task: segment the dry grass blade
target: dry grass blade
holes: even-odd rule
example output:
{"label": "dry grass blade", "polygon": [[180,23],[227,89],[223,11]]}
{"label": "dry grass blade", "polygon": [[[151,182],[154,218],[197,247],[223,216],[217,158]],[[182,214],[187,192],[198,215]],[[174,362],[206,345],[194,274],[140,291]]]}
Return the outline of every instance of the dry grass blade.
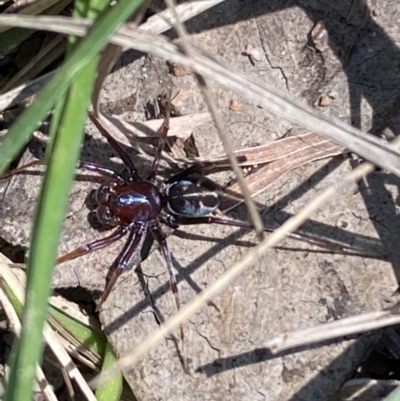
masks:
{"label": "dry grass blade", "polygon": [[[16,13],[22,15],[37,15],[50,7],[60,1],[58,0],[37,0],[30,2],[26,2],[23,4],[17,2],[10,7],[6,9],[4,13],[8,13],[12,14]],[[0,33],[6,31],[11,28],[0,28]]]}
{"label": "dry grass blade", "polygon": [[241,170],[236,159],[231,143],[226,133],[226,128],[218,114],[215,103],[207,87],[206,82],[201,79],[204,83],[202,86],[204,98],[213,117],[219,136],[236,177],[238,181],[238,185],[244,198],[244,201],[250,214],[251,218],[253,224],[259,240],[262,240],[264,234],[263,229],[263,222],[254,202],[251,198],[251,193]]}
{"label": "dry grass blade", "polygon": [[[96,399],[93,393],[87,383],[58,339],[57,336],[47,324],[45,325],[44,334],[45,340],[60,364],[68,373],[69,377],[74,380],[85,396],[89,400],[95,401]],[[22,286],[9,267],[10,262],[4,255],[0,254],[0,273],[20,302],[23,303],[24,299],[24,292]]]}
{"label": "dry grass blade", "polygon": [[400,313],[399,304],[388,309],[376,312],[367,313],[333,322],[324,324],[319,326],[283,334],[272,339],[263,345],[268,348],[274,353],[278,353],[288,349],[309,344],[360,333],[398,324],[400,323]]}
{"label": "dry grass blade", "polygon": [[[16,312],[12,306],[11,302],[10,302],[2,289],[0,289],[0,302],[8,318],[11,327],[14,333],[18,336],[21,330],[21,324],[19,320]],[[36,379],[44,396],[45,399],[49,401],[57,401],[57,398],[52,388],[48,382],[40,366],[37,366],[36,371]]]}
{"label": "dry grass blade", "polygon": [[85,396],[87,400],[91,400],[96,401],[96,399],[88,384],[68,354],[65,349],[59,341],[56,335],[46,323],[44,331],[44,336],[47,343],[52,350],[54,354],[57,358],[62,367],[67,371],[70,378],[75,381],[77,385]]}
{"label": "dry grass blade", "polygon": [[217,5],[221,3],[226,0],[199,0],[195,1],[192,1],[186,4],[182,4],[176,7],[176,13],[172,10],[168,9],[153,16],[144,24],[140,26],[140,30],[151,32],[155,34],[159,34],[166,31],[174,26],[176,19],[176,14],[178,15],[179,21],[185,21],[196,16]]}
{"label": "dry grass blade", "polygon": [[231,267],[215,282],[207,288],[169,320],[157,331],[131,353],[121,358],[113,367],[99,375],[91,384],[95,386],[112,377],[121,370],[123,371],[132,368],[137,361],[167,335],[175,330],[187,319],[199,310],[217,294],[225,288],[242,273],[244,269],[250,266],[256,262],[265,254],[267,250],[277,245],[287,234],[292,232],[298,228],[319,208],[328,201],[333,199],[333,195],[337,193],[370,173],[376,167],[370,163],[364,163],[350,173],[334,186],[329,187],[299,212],[298,215],[292,217],[273,233],[250,251],[238,262]]}
{"label": "dry grass blade", "polygon": [[[53,73],[51,72],[42,77],[35,79],[28,83],[5,94],[0,96],[0,111],[1,111],[16,105],[38,92],[48,81],[51,77]],[[222,2],[226,0],[200,0],[196,1],[193,1],[187,4],[178,5],[177,10],[180,20],[184,21],[193,17]],[[155,34],[159,34],[171,28],[172,28],[170,11],[166,10],[153,16],[138,28],[138,29]],[[132,144],[127,139],[122,136],[119,140],[129,146]],[[131,23],[126,25],[132,27]]]}
{"label": "dry grass blade", "polygon": [[[260,168],[255,173],[248,175],[247,180],[249,190],[252,196],[256,196],[262,192],[270,185],[285,173],[310,162],[342,154],[348,151],[344,148],[329,140],[323,139],[316,134],[312,133],[304,135],[282,139],[261,147],[235,152],[235,156],[245,156],[251,164],[271,162]],[[241,193],[241,189],[238,184],[234,184],[226,191],[229,196],[241,201],[226,201],[221,208],[225,213],[243,202],[243,197]]]}
{"label": "dry grass blade", "polygon": [[[147,52],[185,66],[200,74],[212,77],[216,81],[225,86],[248,98],[253,102],[262,106],[278,116],[285,118],[293,123],[325,136],[344,146],[377,165],[395,174],[400,176],[400,153],[395,148],[372,135],[364,133],[357,129],[341,121],[316,114],[314,110],[302,104],[297,103],[280,93],[271,85],[251,79],[221,63],[215,61],[215,57],[211,58],[196,50],[189,58],[183,54],[177,46],[160,37],[155,37],[139,30],[134,31],[124,26],[111,38],[111,42],[126,47],[131,47],[143,52]],[[91,24],[89,20],[73,21],[64,17],[49,17],[43,16],[33,17],[13,15],[0,15],[0,24],[48,30],[81,36],[86,34]]]}
{"label": "dry grass blade", "polygon": [[[157,119],[144,122],[128,122],[103,114],[99,114],[99,120],[106,129],[120,142],[128,146],[135,147],[134,140],[135,137],[145,137],[158,135],[157,131],[163,122],[163,119]],[[174,136],[186,138],[193,130],[197,126],[210,121],[211,117],[209,113],[199,113],[172,118],[169,127],[168,136]]]}
{"label": "dry grass blade", "polygon": [[102,358],[98,354],[94,352],[87,346],[75,336],[71,333],[61,324],[53,317],[49,316],[48,321],[51,327],[56,331],[59,336],[60,341],[63,343],[64,347],[68,352],[71,355],[94,371],[98,371],[101,365]]}
{"label": "dry grass blade", "polygon": [[[235,151],[234,154],[237,158],[242,156],[245,157],[245,161],[240,161],[240,166],[251,166],[268,163],[281,159],[297,157],[299,153],[302,154],[308,152],[317,156],[321,152],[321,158],[331,155],[336,155],[341,153],[346,149],[343,147],[338,145],[331,141],[326,139],[315,133],[307,133],[283,138],[269,143],[268,144]],[[215,159],[215,161],[227,158],[223,154]]]}
{"label": "dry grass blade", "polygon": [[33,3],[36,0],[19,0],[21,1],[16,1],[14,2],[8,7],[4,10],[4,13],[16,13],[21,9]]}
{"label": "dry grass blade", "polygon": [[2,89],[2,93],[6,92],[12,88],[18,85],[22,85],[24,81],[29,81],[31,77],[33,77],[37,75],[64,53],[65,49],[65,40],[62,36],[57,36],[45,45],[43,49],[30,60],[28,64],[23,67],[17,74],[12,77]]}
{"label": "dry grass blade", "polygon": [[3,111],[7,109],[15,106],[26,100],[40,91],[40,90],[52,77],[54,73],[50,72],[25,84],[24,84],[1,95],[0,96],[0,111]]}

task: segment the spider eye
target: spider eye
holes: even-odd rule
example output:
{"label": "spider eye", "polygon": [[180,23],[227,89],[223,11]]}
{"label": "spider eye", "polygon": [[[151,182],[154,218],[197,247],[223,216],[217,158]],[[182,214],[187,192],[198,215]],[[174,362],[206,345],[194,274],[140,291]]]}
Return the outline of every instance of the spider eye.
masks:
{"label": "spider eye", "polygon": [[96,215],[100,223],[104,225],[113,226],[120,224],[120,219],[114,215],[112,213],[109,207],[102,205],[101,205],[97,208],[96,213]]}
{"label": "spider eye", "polygon": [[222,195],[222,190],[220,186],[206,177],[192,176],[175,182],[170,183],[166,189],[167,203],[169,208],[173,213],[190,217],[200,217],[205,216],[215,211],[220,204]]}
{"label": "spider eye", "polygon": [[96,199],[98,203],[98,204],[103,205],[108,204],[111,194],[115,192],[114,189],[116,183],[112,182],[107,182],[99,187],[96,192]]}

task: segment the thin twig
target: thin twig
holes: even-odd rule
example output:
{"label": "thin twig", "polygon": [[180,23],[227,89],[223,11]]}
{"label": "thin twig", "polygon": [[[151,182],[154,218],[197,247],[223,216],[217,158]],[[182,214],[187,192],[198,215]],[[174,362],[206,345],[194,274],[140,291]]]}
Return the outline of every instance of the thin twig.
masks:
{"label": "thin twig", "polygon": [[360,333],[398,324],[400,323],[400,310],[399,305],[396,305],[389,309],[381,311],[362,314],[355,316],[324,324],[314,327],[282,334],[265,343],[264,346],[269,349],[274,353],[278,353],[288,349],[309,344],[328,340],[336,338]]}

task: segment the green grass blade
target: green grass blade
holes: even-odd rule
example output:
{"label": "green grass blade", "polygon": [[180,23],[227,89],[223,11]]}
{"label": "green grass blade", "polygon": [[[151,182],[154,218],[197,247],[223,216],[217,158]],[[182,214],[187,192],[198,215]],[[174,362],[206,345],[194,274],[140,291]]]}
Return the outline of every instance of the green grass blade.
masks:
{"label": "green grass blade", "polygon": [[[96,397],[98,401],[119,401],[121,397],[123,386],[123,376],[121,372],[114,377],[114,378],[99,386],[96,392]],[[107,343],[105,352],[104,356],[103,369],[104,370],[113,365],[117,360],[117,358],[109,343]]]}
{"label": "green grass blade", "polygon": [[53,78],[40,93],[35,101],[29,108],[25,110],[11,128],[0,147],[0,173],[1,175],[9,164],[19,153],[27,143],[32,133],[45,118],[55,104],[65,93],[76,77],[78,73],[89,61],[95,57],[106,43],[111,34],[136,10],[146,1],[143,0],[120,0],[117,4],[109,9],[101,15],[87,35],[76,47],[70,57],[59,69]]}
{"label": "green grass blade", "polygon": [[[100,355],[104,355],[107,340],[103,332],[90,327],[74,319],[55,308],[50,305],[49,313],[54,319],[70,333],[94,352]],[[21,318],[23,311],[23,304],[21,303],[8,284],[1,276],[0,278],[0,286],[6,294],[7,297],[11,303],[19,318]]]}
{"label": "green grass blade", "polygon": [[[37,100],[15,123],[1,146],[0,170],[4,168],[19,149],[29,138],[32,127],[42,120],[50,109],[59,100],[59,105],[52,130],[50,150],[46,153],[47,167],[35,216],[27,274],[26,301],[22,321],[23,326],[20,338],[13,352],[12,366],[5,401],[23,401],[31,399],[36,365],[42,354],[42,332],[47,310],[47,301],[50,291],[52,272],[57,255],[57,249],[70,188],[73,178],[83,136],[86,114],[95,78],[98,58],[97,53],[106,41],[106,37],[111,34],[120,23],[132,13],[134,5],[139,6],[140,1],[122,0],[100,17],[100,23],[94,27],[85,39],[75,44],[70,56],[53,79],[40,94]],[[67,88],[74,81],[67,94]]]}
{"label": "green grass blade", "polygon": [[42,349],[42,334],[47,308],[47,300],[50,294],[51,274],[57,255],[58,243],[65,211],[67,206],[69,189],[75,172],[75,166],[78,158],[86,115],[86,110],[91,94],[93,79],[96,69],[91,64],[82,71],[82,76],[89,78],[87,88],[71,88],[69,95],[72,99],[81,98],[79,102],[66,104],[57,135],[54,139],[51,154],[48,159],[48,166],[44,180],[40,199],[36,210],[30,255],[28,263],[26,301],[22,320],[23,326],[17,348],[16,357],[13,362],[5,400],[9,401],[16,400],[30,400],[32,396],[33,382],[35,375],[35,366],[41,355]]}
{"label": "green grass blade", "polygon": [[74,336],[83,343],[94,352],[102,356],[104,353],[107,340],[103,332],[98,331],[79,322],[69,316],[50,306],[49,314],[60,324]]}
{"label": "green grass blade", "polygon": [[23,307],[22,303],[19,300],[3,277],[1,277],[0,280],[0,285],[2,289],[5,293],[10,302],[11,303],[19,318],[21,318]]}

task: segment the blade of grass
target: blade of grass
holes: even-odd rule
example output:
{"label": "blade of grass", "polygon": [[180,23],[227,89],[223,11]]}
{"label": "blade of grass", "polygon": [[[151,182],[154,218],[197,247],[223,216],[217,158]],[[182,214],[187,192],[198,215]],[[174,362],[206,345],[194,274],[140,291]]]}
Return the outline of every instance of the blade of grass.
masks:
{"label": "blade of grass", "polygon": [[[106,339],[104,333],[81,323],[51,306],[50,305],[49,315],[62,327],[84,344],[95,353],[102,355],[104,354],[106,345]],[[4,278],[0,276],[0,287],[6,295],[9,301],[16,312],[19,318],[21,318],[23,310],[23,303],[18,298]],[[57,330],[59,335],[61,332]],[[52,325],[51,321],[49,325]]]}
{"label": "blade of grass", "polygon": [[[0,58],[4,57],[7,54],[14,49],[23,41],[30,37],[36,30],[30,29],[12,28],[0,33]],[[65,8],[73,0],[63,0],[58,2],[43,12],[43,15],[48,15],[57,14]]]}
{"label": "blade of grass", "polygon": [[[51,145],[46,153],[48,167],[45,176],[35,216],[30,255],[28,263],[26,301],[23,316],[23,326],[20,338],[13,352],[12,366],[5,401],[30,400],[32,395],[35,367],[42,353],[42,335],[46,314],[53,267],[57,256],[57,249],[67,202],[69,190],[72,182],[82,140],[87,109],[92,92],[99,57],[95,54],[84,61],[75,59],[81,50],[86,48],[82,44],[88,43],[88,38],[79,43],[77,38],[73,38],[70,45],[71,55],[60,72],[73,61],[71,68],[74,72],[75,80],[68,92],[58,103],[51,134]],[[33,122],[42,119],[56,100],[65,93],[65,89],[51,102],[45,98],[45,94],[54,97],[54,93],[47,93],[61,77],[57,74],[42,92],[38,100],[14,125],[4,142],[1,149],[15,151],[17,146],[7,143],[8,137],[15,137],[16,127],[36,109],[44,116],[35,116]],[[79,3],[77,14],[86,16],[96,14],[108,4],[103,0],[98,0],[95,4],[96,9],[91,9],[83,1]],[[123,0],[117,6],[110,9],[100,17],[104,23],[109,15],[116,14],[120,18],[132,14],[126,10],[132,10],[132,5],[122,10]],[[95,26],[88,37],[95,35],[98,47],[104,40],[104,36],[113,32],[108,25],[106,31],[97,31]],[[20,134],[23,139],[19,144],[29,138],[29,131],[25,130],[24,135]]]}
{"label": "blade of grass", "polygon": [[63,104],[63,113],[57,134],[53,140],[51,155],[47,156],[48,166],[35,216],[32,242],[27,272],[28,276],[26,298],[26,304],[23,315],[23,327],[11,371],[9,384],[6,395],[6,400],[26,400],[31,399],[34,374],[33,367],[40,357],[42,349],[42,332],[47,309],[47,299],[50,294],[51,274],[57,255],[57,247],[67,203],[69,190],[74,174],[75,166],[78,158],[86,115],[86,109],[89,103],[96,66],[91,63],[82,72],[79,78],[86,77],[86,85],[79,87],[73,86],[69,92],[68,101]]}
{"label": "blade of grass", "polygon": [[[45,340],[58,362],[65,379],[67,387],[70,386],[72,389],[71,379],[77,386],[77,388],[81,389],[82,393],[86,395],[86,399],[96,401],[94,395],[88,386],[88,385],[63,346],[64,341],[60,340],[53,330],[46,324],[43,332]],[[21,307],[25,300],[25,286],[22,285],[20,280],[15,273],[11,270],[10,265],[12,264],[10,260],[0,253],[0,283],[3,290],[8,288],[12,291],[13,297],[9,299],[16,298]],[[7,286],[3,285],[7,282]]]}
{"label": "blade of grass", "polygon": [[92,350],[94,352],[100,355],[103,355],[106,344],[106,339],[104,333],[100,332],[97,332],[93,329],[84,325],[59,311],[53,308],[49,310],[51,316],[52,316],[62,325],[73,335]]}
{"label": "blade of grass", "polygon": [[29,108],[25,110],[11,128],[0,148],[0,175],[9,164],[18,154],[28,141],[32,132],[36,129],[40,122],[44,120],[48,113],[58,100],[64,94],[79,72],[91,59],[97,55],[107,42],[107,40],[116,29],[120,25],[136,10],[146,1],[144,0],[122,0],[102,14],[84,39],[78,44],[69,58],[59,69],[53,78],[46,86],[38,96],[36,100]]}
{"label": "blade of grass", "polygon": [[[123,377],[122,372],[110,380],[99,386],[96,392],[96,397],[98,401],[116,401],[120,400],[123,388]],[[107,369],[114,364],[118,360],[114,352],[109,343],[107,343],[104,355],[103,370]]]}
{"label": "blade of grass", "polygon": [[[0,288],[0,303],[6,314],[9,322],[14,334],[18,335],[21,329],[21,324],[16,313],[11,303],[3,291]],[[57,398],[52,387],[48,382],[40,366],[37,366],[36,371],[36,377],[44,397],[48,401],[57,401]]]}

